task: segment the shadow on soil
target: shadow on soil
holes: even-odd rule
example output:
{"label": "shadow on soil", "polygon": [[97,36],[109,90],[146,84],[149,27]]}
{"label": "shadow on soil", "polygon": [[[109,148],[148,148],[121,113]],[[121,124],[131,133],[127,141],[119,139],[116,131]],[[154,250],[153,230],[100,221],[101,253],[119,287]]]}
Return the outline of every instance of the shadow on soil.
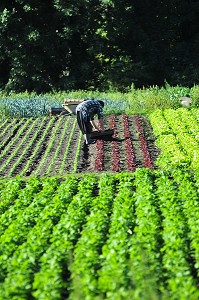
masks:
{"label": "shadow on soil", "polygon": [[93,140],[97,140],[110,141],[114,141],[121,142],[125,140],[125,138],[121,139],[112,137],[100,137],[102,138],[97,137],[99,138],[94,139],[96,138],[92,138]]}

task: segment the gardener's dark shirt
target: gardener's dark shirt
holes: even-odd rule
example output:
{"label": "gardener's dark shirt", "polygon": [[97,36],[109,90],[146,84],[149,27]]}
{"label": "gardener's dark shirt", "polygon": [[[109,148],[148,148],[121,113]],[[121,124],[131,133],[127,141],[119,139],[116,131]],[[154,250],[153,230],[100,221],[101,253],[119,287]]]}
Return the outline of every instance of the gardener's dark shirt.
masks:
{"label": "gardener's dark shirt", "polygon": [[81,112],[82,116],[85,120],[89,118],[90,120],[94,120],[94,115],[97,114],[99,119],[103,118],[103,114],[102,107],[98,101],[94,100],[87,100],[79,104],[76,108],[76,114],[78,111]]}

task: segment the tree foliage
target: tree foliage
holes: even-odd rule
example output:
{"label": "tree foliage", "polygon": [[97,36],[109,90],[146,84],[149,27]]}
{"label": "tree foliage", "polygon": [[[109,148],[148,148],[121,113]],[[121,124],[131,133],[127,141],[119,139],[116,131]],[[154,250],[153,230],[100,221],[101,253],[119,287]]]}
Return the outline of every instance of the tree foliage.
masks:
{"label": "tree foliage", "polygon": [[198,1],[190,0],[175,0],[161,1],[153,0],[133,1],[127,0],[123,1],[115,0],[82,0],[76,1],[50,0],[43,2],[36,0],[12,0],[8,1],[2,0],[0,4],[0,88],[9,91],[35,91],[40,93],[55,90],[94,89],[107,89],[111,87],[124,90],[133,84],[138,87],[156,84],[161,86],[166,79],[170,84],[181,84],[190,86],[198,82],[198,69],[199,23],[199,6]]}

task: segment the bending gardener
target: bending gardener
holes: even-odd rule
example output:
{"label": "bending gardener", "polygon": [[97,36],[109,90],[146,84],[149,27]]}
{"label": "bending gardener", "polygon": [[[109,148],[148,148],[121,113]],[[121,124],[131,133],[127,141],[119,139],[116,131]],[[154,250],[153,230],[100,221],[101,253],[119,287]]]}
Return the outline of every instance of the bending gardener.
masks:
{"label": "bending gardener", "polygon": [[[104,131],[103,112],[104,102],[100,100],[86,100],[79,104],[76,108],[77,121],[80,129],[82,131],[86,144],[90,144],[95,143],[94,139],[93,142],[90,137],[90,135],[92,131],[92,129],[94,129],[98,131]],[[97,114],[99,123],[99,127],[95,122],[94,119],[94,115],[96,115]]]}

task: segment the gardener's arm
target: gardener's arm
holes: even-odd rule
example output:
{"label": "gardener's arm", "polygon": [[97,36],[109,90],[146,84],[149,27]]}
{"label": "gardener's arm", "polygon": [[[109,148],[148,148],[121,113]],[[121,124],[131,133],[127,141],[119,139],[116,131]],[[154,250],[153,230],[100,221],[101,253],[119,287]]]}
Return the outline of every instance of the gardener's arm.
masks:
{"label": "gardener's arm", "polygon": [[103,119],[99,119],[98,122],[99,120],[99,126],[97,126],[94,120],[91,120],[91,123],[94,128],[98,131],[104,131],[104,124]]}

